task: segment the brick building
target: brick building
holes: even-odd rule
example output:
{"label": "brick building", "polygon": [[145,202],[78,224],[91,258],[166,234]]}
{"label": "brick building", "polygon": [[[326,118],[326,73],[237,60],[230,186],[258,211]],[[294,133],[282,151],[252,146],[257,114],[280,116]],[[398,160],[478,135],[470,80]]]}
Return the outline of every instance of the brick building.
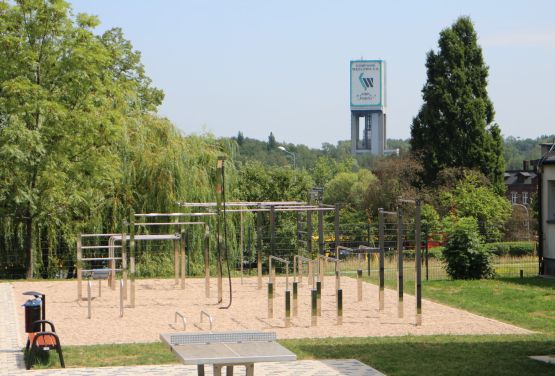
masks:
{"label": "brick building", "polygon": [[523,170],[514,170],[506,171],[504,175],[504,182],[507,187],[506,194],[507,199],[513,204],[521,204],[529,206],[533,195],[538,191],[538,177],[537,173],[530,169],[530,165],[529,161],[523,161]]}

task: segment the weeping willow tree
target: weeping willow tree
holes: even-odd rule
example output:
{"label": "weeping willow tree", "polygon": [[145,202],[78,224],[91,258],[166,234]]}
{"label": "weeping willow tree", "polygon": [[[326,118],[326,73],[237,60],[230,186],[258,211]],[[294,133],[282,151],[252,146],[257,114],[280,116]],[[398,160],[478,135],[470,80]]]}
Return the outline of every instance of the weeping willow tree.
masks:
{"label": "weeping willow tree", "polygon": [[[75,235],[81,232],[106,232],[119,231],[131,208],[136,211],[174,211],[176,201],[214,201],[213,185],[216,158],[221,153],[233,154],[233,147],[206,135],[183,137],[168,120],[157,117],[156,110],[163,98],[163,93],[152,86],[140,61],[140,55],[117,27],[95,36],[94,29],[100,24],[96,17],[83,14],[73,15],[69,4],[62,0],[28,0],[0,1],[0,137],[0,277],[54,277],[65,269],[70,276],[75,254]],[[233,183],[234,169],[228,170],[229,182]]]}

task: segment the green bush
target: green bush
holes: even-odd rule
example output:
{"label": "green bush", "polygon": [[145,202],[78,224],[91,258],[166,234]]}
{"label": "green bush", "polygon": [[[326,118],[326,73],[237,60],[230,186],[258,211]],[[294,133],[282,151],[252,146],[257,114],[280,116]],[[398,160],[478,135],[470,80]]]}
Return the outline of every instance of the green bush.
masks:
{"label": "green bush", "polygon": [[473,218],[469,217],[465,217],[451,223],[447,232],[448,238],[447,244],[443,252],[443,256],[447,273],[454,279],[474,279],[489,278],[494,276],[494,271],[491,258],[491,253],[484,245],[480,236],[477,221]]}
{"label": "green bush", "polygon": [[529,242],[523,241],[521,242],[499,242],[486,244],[486,246],[491,252],[497,256],[508,256],[517,257],[528,256],[532,256],[536,255],[536,242]]}

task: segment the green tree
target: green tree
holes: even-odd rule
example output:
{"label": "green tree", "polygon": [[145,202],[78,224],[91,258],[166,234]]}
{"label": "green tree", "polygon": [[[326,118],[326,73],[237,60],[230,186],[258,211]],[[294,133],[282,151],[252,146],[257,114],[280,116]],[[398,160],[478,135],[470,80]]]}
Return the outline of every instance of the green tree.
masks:
{"label": "green tree", "polygon": [[277,144],[275,137],[273,134],[273,132],[270,132],[270,134],[268,138],[268,142],[267,146],[268,150],[272,150],[276,148]]}
{"label": "green tree", "polygon": [[505,197],[497,195],[495,191],[489,182],[484,183],[484,178],[478,173],[470,171],[466,171],[463,178],[452,188],[441,190],[439,197],[440,204],[442,208],[442,212],[446,215],[450,214],[458,218],[467,217],[473,218],[477,221],[481,233],[484,239],[488,241],[495,241],[499,240],[502,234],[505,223],[510,216],[512,208],[510,203]]}
{"label": "green tree", "polygon": [[438,52],[431,51],[426,55],[427,81],[422,90],[424,102],[418,114],[413,120],[411,128],[411,148],[424,165],[423,180],[428,185],[434,185],[438,172],[447,167],[465,167],[479,170],[487,176],[498,191],[502,190],[504,166],[503,143],[498,125],[494,124],[494,108],[487,92],[488,67],[485,65],[481,49],[477,41],[477,35],[469,17],[461,17],[450,27],[440,32]]}
{"label": "green tree", "polygon": [[134,51],[119,29],[109,30],[100,36],[95,36],[92,31],[99,23],[95,17],[82,14],[73,17],[69,4],[62,0],[18,0],[0,2],[0,211],[4,218],[9,217],[16,229],[22,226],[26,263],[26,274],[29,279],[33,276],[34,250],[38,241],[34,235],[36,230],[47,231],[58,229],[67,234],[74,232],[104,207],[105,197],[116,195],[116,186],[120,180],[121,165],[116,144],[123,139],[126,123],[132,122],[146,112],[156,109],[163,97],[162,91],[152,88],[140,62],[140,54]]}

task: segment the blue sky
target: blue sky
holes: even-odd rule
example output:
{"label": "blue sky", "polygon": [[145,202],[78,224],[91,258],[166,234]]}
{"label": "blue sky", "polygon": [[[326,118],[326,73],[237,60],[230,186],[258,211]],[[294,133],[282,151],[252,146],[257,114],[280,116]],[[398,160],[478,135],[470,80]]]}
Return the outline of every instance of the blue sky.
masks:
{"label": "blue sky", "polygon": [[113,27],[121,27],[136,49],[141,51],[147,73],[167,95],[160,111],[186,134],[210,132],[218,136],[234,136],[241,130],[245,136],[265,140],[272,131],[278,141],[307,144],[312,148],[350,138],[349,91],[349,61],[353,59],[385,59],[387,63],[388,138],[406,138],[410,137],[410,123],[422,104],[421,91],[426,79],[425,56],[430,49],[437,49],[438,32],[451,25],[460,15],[469,15],[474,22],[490,73],[488,89],[496,111],[496,118],[505,136],[532,137],[555,132],[553,109],[555,81],[555,1],[348,1],[301,1],[111,0],[72,0],[74,11],[98,15],[102,23],[97,32]]}

